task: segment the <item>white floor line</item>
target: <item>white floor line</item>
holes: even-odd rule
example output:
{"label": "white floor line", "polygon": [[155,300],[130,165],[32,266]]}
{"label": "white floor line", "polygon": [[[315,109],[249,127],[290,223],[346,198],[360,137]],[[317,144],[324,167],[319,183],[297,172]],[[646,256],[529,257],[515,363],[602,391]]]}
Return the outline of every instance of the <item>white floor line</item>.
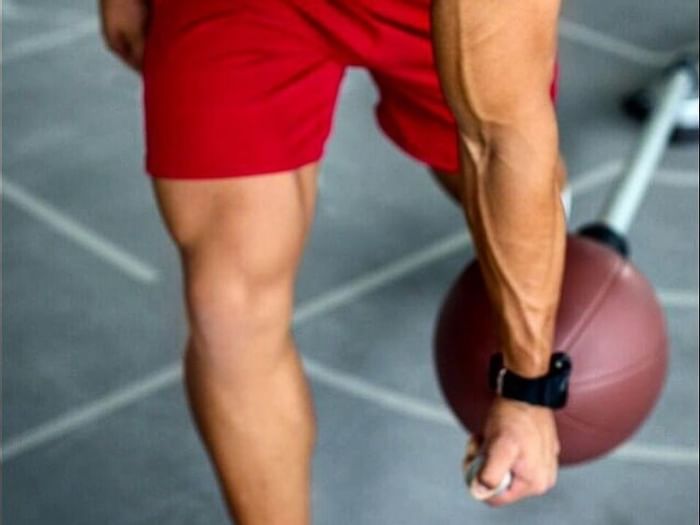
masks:
{"label": "white floor line", "polygon": [[2,184],[2,195],[4,199],[31,215],[48,227],[84,248],[95,256],[110,264],[131,278],[141,283],[152,284],[158,280],[158,273],[156,269],[127,252],[123,249],[82,225],[44,201],[34,196],[15,183],[10,181],[3,177]]}
{"label": "white floor line", "polygon": [[54,441],[74,431],[153,394],[177,382],[182,374],[180,364],[167,367],[149,376],[79,408],[8,440],[3,444],[1,452],[2,462],[6,463],[22,454],[49,442]]}
{"label": "white floor line", "polygon": [[[5,462],[42,445],[61,438],[80,428],[144,398],[175,383],[179,377],[179,363],[160,370],[111,394],[73,410],[37,428],[9,440],[3,449],[2,456]],[[440,259],[458,252],[468,246],[469,238],[463,231],[448,236],[427,247],[408,255],[370,272],[298,306],[294,319],[296,325],[302,324],[352,302]],[[326,384],[375,402],[387,408],[431,421],[446,423],[443,409],[372,384],[364,380],[330,368],[307,358],[305,362],[311,376]],[[608,162],[599,167],[572,178],[576,183],[572,184],[575,194],[592,190],[598,184],[603,184],[614,170],[615,162]]]}
{"label": "white floor line", "polygon": [[459,426],[454,417],[446,408],[394,390],[371,383],[357,376],[328,367],[305,357],[304,366],[309,376],[321,384],[392,411],[424,421],[455,427]]}
{"label": "white floor line", "polygon": [[377,269],[369,272],[304,304],[297,308],[294,318],[296,323],[302,323],[316,316],[327,313],[339,307],[350,303],[357,299],[400,279],[405,276],[453,254],[466,250],[470,243],[470,239],[466,231],[448,236],[425,248],[417,251]]}
{"label": "white floor line", "polygon": [[658,298],[665,307],[670,308],[698,309],[700,305],[699,295],[697,291],[664,289],[658,289],[657,294]]}
{"label": "white floor line", "polygon": [[0,63],[7,64],[25,58],[59,48],[65,46],[89,36],[97,34],[99,30],[99,25],[97,19],[93,18],[89,18],[68,26],[44,33],[40,35],[23,39],[16,42],[3,51]]}

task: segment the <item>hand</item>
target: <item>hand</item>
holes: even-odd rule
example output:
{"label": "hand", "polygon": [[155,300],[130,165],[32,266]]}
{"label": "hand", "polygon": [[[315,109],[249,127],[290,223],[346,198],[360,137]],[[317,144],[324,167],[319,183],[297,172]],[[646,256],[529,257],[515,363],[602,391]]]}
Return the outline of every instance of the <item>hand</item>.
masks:
{"label": "hand", "polygon": [[498,495],[485,500],[489,505],[496,506],[508,505],[524,498],[544,494],[555,485],[558,467],[559,443],[553,413],[551,409],[497,397],[490,409],[483,435],[479,440],[485,461],[472,490],[475,497],[489,492],[498,486],[509,471],[514,477],[509,489]]}
{"label": "hand", "polygon": [[108,47],[127,64],[135,70],[140,71],[142,64],[146,29],[148,17],[148,5],[147,0],[100,0],[100,10],[103,36]]}

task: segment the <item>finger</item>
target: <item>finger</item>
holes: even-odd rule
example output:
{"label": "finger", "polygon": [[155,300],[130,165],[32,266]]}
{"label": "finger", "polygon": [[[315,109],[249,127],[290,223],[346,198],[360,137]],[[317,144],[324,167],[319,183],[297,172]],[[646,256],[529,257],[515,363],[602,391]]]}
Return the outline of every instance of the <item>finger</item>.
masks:
{"label": "finger", "polygon": [[484,465],[479,474],[478,479],[480,483],[489,489],[493,489],[497,487],[511,470],[518,457],[520,450],[517,444],[510,439],[496,438],[491,442],[486,444],[484,450],[485,460]]}
{"label": "finger", "polygon": [[509,488],[501,494],[493,497],[485,501],[488,505],[495,507],[499,507],[511,504],[528,497],[534,495],[530,483],[520,478],[515,477],[513,480]]}
{"label": "finger", "polygon": [[498,507],[511,504],[526,498],[536,496],[541,496],[548,492],[555,484],[549,481],[552,476],[544,476],[537,480],[531,480],[520,477],[514,477],[509,489],[487,500],[487,504]]}
{"label": "finger", "polygon": [[[465,477],[465,479],[469,488],[469,491],[473,498],[479,501],[484,501],[501,494],[509,488],[512,482],[512,474],[508,472],[499,485],[493,489],[488,488],[482,484],[474,477],[470,476],[470,471],[468,471]],[[478,457],[473,466],[473,469],[480,469],[480,462],[483,461],[483,457]]]}

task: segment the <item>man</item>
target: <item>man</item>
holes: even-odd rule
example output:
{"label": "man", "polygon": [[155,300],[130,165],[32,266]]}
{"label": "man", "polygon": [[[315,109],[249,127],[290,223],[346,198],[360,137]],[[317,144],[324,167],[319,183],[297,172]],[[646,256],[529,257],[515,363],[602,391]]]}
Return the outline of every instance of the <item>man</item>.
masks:
{"label": "man", "polygon": [[[367,67],[382,93],[377,113],[381,128],[402,148],[427,165],[463,208],[474,238],[491,297],[499,312],[505,368],[526,378],[544,377],[548,370],[563,264],[565,221],[559,197],[564,171],[558,155],[557,127],[550,91],[555,63],[559,0],[101,0],[103,30],[109,47],[144,76],[148,165],[163,218],[181,253],[191,334],[185,356],[186,386],[194,418],[214,464],[232,517],[242,525],[296,525],[309,523],[310,460],[314,443],[314,421],[308,388],[290,330],[295,275],[314,212],[317,173],[343,72],[348,65]],[[558,443],[551,408],[502,397],[493,402],[482,440],[486,461],[478,479],[484,492],[498,485],[509,470],[514,475],[509,490],[487,501],[500,506],[547,491],[556,482]]]}

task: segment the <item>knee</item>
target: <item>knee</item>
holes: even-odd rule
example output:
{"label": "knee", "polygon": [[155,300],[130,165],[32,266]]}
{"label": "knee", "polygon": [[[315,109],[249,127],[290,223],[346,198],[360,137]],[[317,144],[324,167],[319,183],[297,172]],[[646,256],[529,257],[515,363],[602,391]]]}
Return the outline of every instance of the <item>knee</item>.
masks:
{"label": "knee", "polygon": [[254,356],[259,359],[273,357],[284,345],[289,333],[292,308],[292,285],[285,279],[263,279],[244,273],[222,275],[211,271],[188,276],[186,280],[186,298],[193,348],[200,354],[216,364],[223,364],[233,359],[249,358]]}

